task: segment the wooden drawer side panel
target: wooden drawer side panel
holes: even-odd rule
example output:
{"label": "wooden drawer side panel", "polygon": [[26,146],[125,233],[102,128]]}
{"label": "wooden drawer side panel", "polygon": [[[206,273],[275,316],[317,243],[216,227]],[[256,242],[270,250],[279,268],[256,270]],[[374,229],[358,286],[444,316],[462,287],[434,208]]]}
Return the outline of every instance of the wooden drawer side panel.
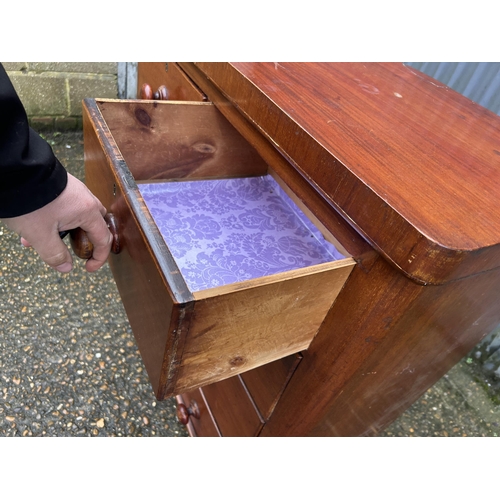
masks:
{"label": "wooden drawer side panel", "polygon": [[[172,295],[174,302],[185,303],[192,301],[193,297],[186,284],[173,258],[149,212],[143,201],[134,178],[117,144],[115,135],[110,130],[103,114],[104,102],[98,102],[92,99],[84,99],[84,138],[86,128],[93,131],[92,135],[96,140],[93,148],[85,146],[85,165],[90,164],[95,156],[100,156],[104,160],[102,170],[106,170],[105,164],[111,175],[113,186],[93,181],[86,171],[86,184],[91,183],[94,193],[100,199],[106,199],[109,204],[103,203],[107,208],[112,204],[114,210],[124,212],[125,217],[135,219],[135,224],[143,240],[148,242],[148,249],[160,272],[167,283]],[[118,231],[121,237],[121,247],[125,246],[127,240],[122,235],[122,224],[118,220],[119,226]]]}
{"label": "wooden drawer side panel", "polygon": [[[177,353],[177,344],[183,333],[173,328],[178,322],[178,313],[174,307],[174,300],[171,294],[171,287],[167,286],[149,247],[146,243],[142,232],[125,199],[122,187],[103,148],[98,139],[96,131],[85,111],[84,116],[84,130],[86,183],[90,190],[98,197],[109,212],[113,213],[118,221],[121,251],[118,255],[110,254],[109,263],[138,346],[155,394],[161,400],[161,380],[169,376],[169,370],[163,368],[165,349],[170,353],[167,361],[170,365],[175,364],[174,359]],[[169,329],[173,332],[170,336]]]}

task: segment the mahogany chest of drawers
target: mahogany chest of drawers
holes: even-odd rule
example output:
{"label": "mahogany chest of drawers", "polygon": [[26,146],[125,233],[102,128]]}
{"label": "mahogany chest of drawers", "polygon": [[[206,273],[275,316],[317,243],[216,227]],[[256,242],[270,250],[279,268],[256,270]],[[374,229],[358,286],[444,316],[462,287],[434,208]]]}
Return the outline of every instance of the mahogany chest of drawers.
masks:
{"label": "mahogany chest of drawers", "polygon": [[[500,118],[424,75],[401,64],[253,63],[139,63],[138,100],[85,100],[84,111],[86,182],[116,219],[120,250],[109,262],[157,398],[177,396],[179,416],[194,436],[374,436],[407,408],[499,323],[500,257]],[[261,189],[272,205],[250,205],[238,213],[240,201],[260,198],[255,189],[261,178],[273,182]],[[305,233],[277,211],[293,208],[311,233]],[[275,241],[279,250],[257,262],[254,254]],[[304,259],[312,241],[319,242],[314,254],[328,253],[319,260]],[[231,246],[248,249],[244,257],[228,257]],[[217,237],[230,224],[233,231],[223,245]],[[189,279],[204,276],[206,288],[198,289]],[[195,248],[201,249],[186,265],[181,259]],[[295,265],[273,271],[275,260]],[[281,233],[283,226],[293,227],[293,235]],[[297,230],[308,239],[296,244]],[[208,237],[203,243],[193,237],[197,233]],[[215,193],[213,198],[202,198],[207,191]]]}

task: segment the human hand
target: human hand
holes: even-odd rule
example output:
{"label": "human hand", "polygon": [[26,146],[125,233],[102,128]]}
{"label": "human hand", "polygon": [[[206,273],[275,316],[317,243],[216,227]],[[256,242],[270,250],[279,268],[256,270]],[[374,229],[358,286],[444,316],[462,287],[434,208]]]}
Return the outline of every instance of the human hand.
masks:
{"label": "human hand", "polygon": [[106,213],[106,209],[84,184],[69,173],[66,189],[54,200],[36,211],[17,217],[2,219],[6,225],[21,236],[21,241],[24,246],[32,246],[48,265],[61,272],[69,272],[73,265],[72,257],[67,247],[60,237],[59,232],[79,227],[86,232],[94,247],[92,257],[87,261],[86,266],[87,271],[92,272],[96,271],[105,263],[111,248],[112,236],[103,217]]}

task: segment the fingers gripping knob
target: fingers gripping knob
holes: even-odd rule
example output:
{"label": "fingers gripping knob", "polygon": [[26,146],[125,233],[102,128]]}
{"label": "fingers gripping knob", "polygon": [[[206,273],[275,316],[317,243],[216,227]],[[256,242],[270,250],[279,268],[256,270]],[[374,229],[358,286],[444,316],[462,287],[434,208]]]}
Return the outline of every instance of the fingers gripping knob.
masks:
{"label": "fingers gripping knob", "polygon": [[[93,250],[93,246],[86,233],[80,227],[69,231],[73,252],[80,258],[88,260],[92,257]],[[113,214],[107,213],[104,218],[111,233],[113,238],[111,249],[111,253],[118,254],[120,251],[120,245],[118,233],[118,224]]]}

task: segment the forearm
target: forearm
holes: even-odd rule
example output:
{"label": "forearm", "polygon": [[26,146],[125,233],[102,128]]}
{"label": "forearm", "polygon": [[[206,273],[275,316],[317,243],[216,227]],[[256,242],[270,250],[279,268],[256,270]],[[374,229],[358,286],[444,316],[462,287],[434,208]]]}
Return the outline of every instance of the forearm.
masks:
{"label": "forearm", "polygon": [[49,144],[34,131],[29,126],[25,110],[15,90],[2,65],[0,65],[0,218],[14,217],[35,211],[57,198],[65,188],[67,183],[67,175],[66,171],[56,158]]}
{"label": "forearm", "polygon": [[1,63],[0,66],[0,217],[9,228],[21,236],[23,244],[33,247],[47,264],[63,273],[72,269],[72,258],[67,247],[60,239],[59,232],[79,227],[85,231],[94,247],[93,255],[86,263],[87,271],[95,271],[103,265],[109,253],[112,237],[103,218],[106,212],[104,207],[82,182],[67,173],[55,156],[50,145],[30,128],[25,110]]}

